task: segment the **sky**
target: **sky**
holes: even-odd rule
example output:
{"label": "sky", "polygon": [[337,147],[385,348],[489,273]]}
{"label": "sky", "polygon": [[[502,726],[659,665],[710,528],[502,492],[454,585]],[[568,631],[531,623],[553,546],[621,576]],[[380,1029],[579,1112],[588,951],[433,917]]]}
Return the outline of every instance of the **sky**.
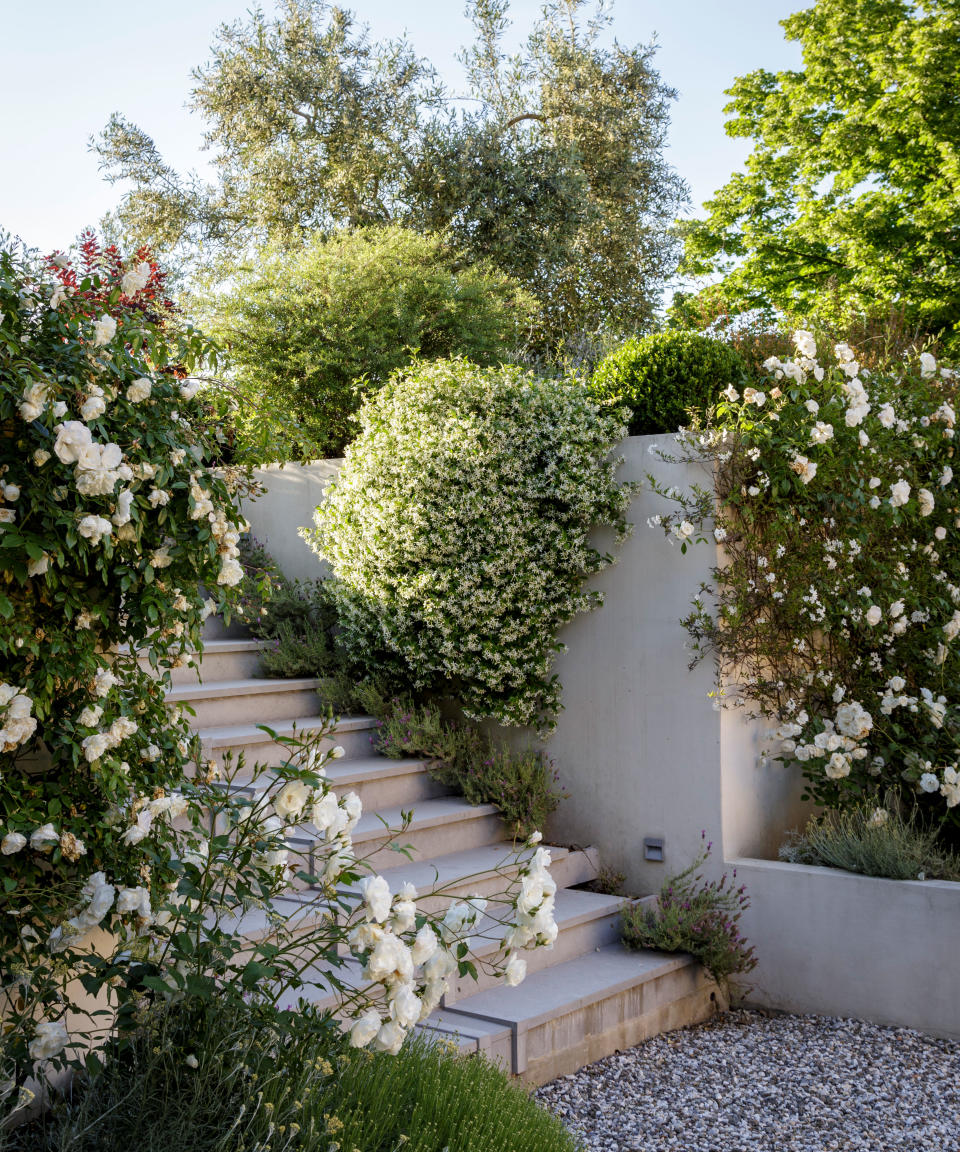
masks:
{"label": "sky", "polygon": [[[119,199],[123,187],[105,182],[87,143],[117,110],[152,136],[165,159],[180,170],[203,169],[202,122],[186,108],[192,84],[190,72],[206,60],[217,26],[243,18],[251,0],[84,0],[4,0],[4,34],[0,44],[0,226],[44,251],[67,247],[83,227],[95,224]],[[694,211],[740,167],[749,150],[749,142],[730,139],[724,133],[723,92],[736,77],[759,67],[775,71],[800,65],[797,45],[785,41],[779,19],[808,5],[798,0],[614,0],[612,33],[625,45],[657,40],[656,63],[662,78],[680,94],[673,108],[667,158],[690,185]],[[407,34],[418,52],[433,62],[452,91],[464,91],[456,52],[471,36],[461,0],[341,0],[342,6],[352,8],[377,39]],[[523,39],[540,7],[540,0],[512,0],[513,42]],[[263,7],[271,12],[275,0],[263,0]]]}

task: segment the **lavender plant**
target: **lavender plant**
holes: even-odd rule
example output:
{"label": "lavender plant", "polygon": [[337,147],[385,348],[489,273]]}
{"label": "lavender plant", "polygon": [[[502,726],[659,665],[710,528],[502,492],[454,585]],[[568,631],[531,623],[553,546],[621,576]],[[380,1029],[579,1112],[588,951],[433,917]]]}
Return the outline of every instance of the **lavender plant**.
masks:
{"label": "lavender plant", "polygon": [[700,873],[710,854],[713,845],[707,842],[692,864],[681,872],[667,878],[654,905],[638,902],[627,904],[622,911],[622,936],[628,947],[640,949],[646,948],[669,952],[686,952],[695,957],[724,991],[728,992],[731,977],[751,971],[757,964],[754,950],[741,935],[739,926],[743,911],[749,907],[749,898],[744,885],[734,887],[736,869],[730,874],[724,873],[719,881],[706,881]]}

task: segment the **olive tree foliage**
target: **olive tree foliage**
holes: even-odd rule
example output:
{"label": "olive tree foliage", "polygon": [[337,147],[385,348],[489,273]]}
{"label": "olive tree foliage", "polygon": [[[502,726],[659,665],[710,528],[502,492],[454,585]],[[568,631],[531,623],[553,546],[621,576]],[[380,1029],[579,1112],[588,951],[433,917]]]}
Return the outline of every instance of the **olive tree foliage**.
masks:
{"label": "olive tree foliage", "polygon": [[116,113],[94,144],[107,178],[126,188],[109,225],[115,233],[148,238],[190,274],[225,275],[236,260],[270,240],[294,248],[310,232],[389,223],[443,234],[453,248],[517,278],[540,303],[539,343],[552,348],[572,334],[602,330],[614,323],[631,330],[648,325],[676,255],[668,226],[686,197],[686,188],[662,157],[671,92],[653,66],[654,46],[607,45],[610,19],[599,4],[593,16],[586,15],[587,0],[549,0],[520,52],[508,56],[502,43],[509,24],[508,0],[469,0],[476,42],[463,53],[470,89],[468,98],[449,92],[407,41],[373,41],[351,12],[317,0],[284,0],[275,19],[255,8],[246,19],[219,29],[208,61],[195,71],[191,107],[205,121],[214,179],[180,175],[165,162],[148,134]]}
{"label": "olive tree foliage", "polygon": [[960,104],[956,101],[960,62],[960,10],[955,0],[820,0],[781,22],[788,38],[801,44],[804,67],[775,74],[761,69],[737,79],[729,91],[727,134],[754,141],[746,166],[707,202],[707,218],[687,223],[684,270],[690,274],[724,273],[722,284],[706,290],[727,310],[772,309],[834,325],[895,311],[926,334],[955,330],[960,314],[960,150]]}

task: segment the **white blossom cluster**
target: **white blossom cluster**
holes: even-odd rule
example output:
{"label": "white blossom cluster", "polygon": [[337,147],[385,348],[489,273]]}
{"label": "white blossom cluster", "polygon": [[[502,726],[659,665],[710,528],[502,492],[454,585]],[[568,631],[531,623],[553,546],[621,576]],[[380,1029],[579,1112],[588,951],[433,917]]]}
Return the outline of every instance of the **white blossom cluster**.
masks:
{"label": "white blossom cluster", "polygon": [[13,685],[0,682],[0,753],[12,751],[20,745],[26,744],[32,737],[36,729],[37,723],[36,717],[32,716],[33,701],[25,692]]}
{"label": "white blossom cluster", "polygon": [[[0,422],[0,530],[6,579],[0,586],[0,665],[0,770],[7,802],[0,830],[0,858],[21,892],[32,892],[29,922],[13,914],[0,925],[0,970],[55,973],[50,1002],[63,1008],[74,955],[88,947],[92,927],[115,930],[119,922],[156,929],[177,873],[168,851],[189,804],[180,790],[191,752],[186,722],[165,708],[163,680],[171,669],[193,658],[207,614],[231,602],[230,588],[241,580],[237,543],[244,528],[237,497],[246,484],[241,470],[209,468],[209,448],[192,408],[200,386],[184,372],[201,368],[211,346],[185,323],[168,324],[135,301],[150,281],[151,267],[144,261],[123,272],[90,272],[83,294],[57,281],[50,267],[67,268],[66,257],[42,266],[6,248],[0,255]],[[35,1022],[32,1009],[22,1022],[36,1060],[60,1052],[66,1042],[59,1020]],[[201,586],[216,592],[217,600],[202,597]]]}
{"label": "white blossom cluster", "polygon": [[[348,938],[352,951],[365,959],[364,979],[384,988],[385,1007],[371,1006],[343,1020],[353,1046],[397,1053],[411,1030],[437,1008],[459,966],[457,957],[472,946],[472,934],[488,910],[488,901],[477,897],[452,902],[439,922],[425,922],[417,929],[416,889],[408,883],[392,895],[385,878],[374,875],[361,881],[364,919],[352,929]],[[506,985],[517,986],[526,976],[526,962],[520,951],[538,947],[552,947],[558,931],[553,915],[556,884],[549,872],[550,852],[541,846],[523,866],[520,873],[520,890],[512,900],[515,920],[497,924],[501,948],[507,957],[499,970]]]}
{"label": "white blossom cluster", "polygon": [[344,466],[316,513],[315,530],[303,533],[313,548],[331,564],[343,642],[361,662],[401,672],[416,687],[454,684],[468,716],[495,716],[502,724],[549,724],[560,703],[552,666],[559,626],[600,602],[585,586],[586,577],[610,562],[589,544],[593,526],[608,522],[624,532],[628,487],[617,483],[609,452],[625,431],[615,418],[602,414],[579,384],[537,379],[512,368],[486,369],[457,360],[424,364],[369,398],[361,413],[362,434],[349,446]]}
{"label": "white blossom cluster", "polygon": [[710,538],[725,548],[724,563],[714,569],[717,591],[716,616],[700,602],[687,622],[697,653],[719,655],[718,703],[725,694],[725,677],[740,681],[762,712],[777,721],[782,759],[800,761],[818,799],[827,804],[906,785],[923,804],[943,803],[935,819],[952,818],[960,797],[954,780],[960,755],[960,589],[955,582],[960,563],[960,494],[956,489],[953,466],[958,376],[925,351],[898,370],[866,370],[849,344],[836,344],[833,365],[821,365],[812,333],[797,331],[794,359],[768,358],[769,384],[726,389],[715,422],[681,431],[678,440],[689,459],[711,456],[716,463],[716,489],[683,494],[657,489],[681,505],[676,513],[655,518],[661,531],[684,541]]}

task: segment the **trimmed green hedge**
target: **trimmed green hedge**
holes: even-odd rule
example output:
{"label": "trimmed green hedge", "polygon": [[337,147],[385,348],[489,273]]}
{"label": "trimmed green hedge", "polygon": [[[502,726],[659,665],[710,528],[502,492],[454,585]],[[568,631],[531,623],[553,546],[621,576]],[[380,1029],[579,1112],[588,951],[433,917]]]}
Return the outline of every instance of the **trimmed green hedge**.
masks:
{"label": "trimmed green hedge", "polygon": [[702,409],[716,402],[719,395],[730,383],[738,384],[748,372],[747,364],[735,350],[723,342],[688,331],[667,331],[629,340],[609,355],[598,365],[588,387],[594,398],[604,403],[621,404],[629,409],[629,434],[637,435],[673,432],[688,422],[687,409]]}

